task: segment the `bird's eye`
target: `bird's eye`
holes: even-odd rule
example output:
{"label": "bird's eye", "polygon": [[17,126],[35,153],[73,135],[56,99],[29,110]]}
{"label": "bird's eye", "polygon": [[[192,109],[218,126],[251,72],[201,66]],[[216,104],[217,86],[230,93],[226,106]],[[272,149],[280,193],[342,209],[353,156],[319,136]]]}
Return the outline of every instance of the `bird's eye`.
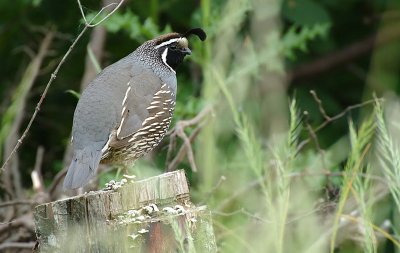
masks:
{"label": "bird's eye", "polygon": [[172,50],[177,50],[177,47],[175,45],[171,45],[169,48]]}

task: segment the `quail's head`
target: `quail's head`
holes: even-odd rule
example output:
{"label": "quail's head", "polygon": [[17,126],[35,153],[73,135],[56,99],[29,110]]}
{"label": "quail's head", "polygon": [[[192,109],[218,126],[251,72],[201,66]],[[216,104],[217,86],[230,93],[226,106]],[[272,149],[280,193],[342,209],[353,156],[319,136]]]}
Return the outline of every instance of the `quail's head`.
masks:
{"label": "quail's head", "polygon": [[189,47],[188,38],[191,35],[197,35],[203,42],[206,38],[206,33],[200,28],[194,28],[183,34],[177,33],[169,33],[156,38],[148,42],[149,46],[151,45],[153,49],[157,51],[158,56],[162,59],[163,63],[173,70],[175,71],[178,66],[183,62],[184,57],[191,54],[191,51]]}

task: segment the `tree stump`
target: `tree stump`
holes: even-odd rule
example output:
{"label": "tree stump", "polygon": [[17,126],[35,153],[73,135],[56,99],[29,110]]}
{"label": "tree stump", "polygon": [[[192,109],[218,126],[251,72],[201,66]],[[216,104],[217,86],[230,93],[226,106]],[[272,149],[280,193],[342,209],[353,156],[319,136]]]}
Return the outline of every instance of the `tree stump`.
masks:
{"label": "tree stump", "polygon": [[135,182],[128,182],[120,187],[115,187],[111,190],[102,190],[37,206],[34,213],[37,237],[39,244],[38,252],[108,252],[112,253],[119,252],[168,253],[177,252],[217,252],[210,213],[205,206],[196,207],[190,202],[189,189],[184,171],[180,170]]}

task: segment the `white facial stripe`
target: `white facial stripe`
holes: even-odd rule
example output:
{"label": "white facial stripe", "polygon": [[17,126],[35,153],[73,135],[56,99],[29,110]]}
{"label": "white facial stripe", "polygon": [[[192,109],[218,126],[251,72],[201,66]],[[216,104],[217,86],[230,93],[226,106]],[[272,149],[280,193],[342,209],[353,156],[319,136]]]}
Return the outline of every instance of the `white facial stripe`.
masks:
{"label": "white facial stripe", "polygon": [[155,47],[155,49],[157,49],[166,45],[168,45],[175,42],[179,41],[181,38],[173,38],[175,39],[171,39],[160,44]]}
{"label": "white facial stripe", "polygon": [[162,55],[162,60],[165,65],[174,73],[176,73],[167,63],[167,59],[166,59],[168,52],[168,48],[166,48],[162,54],[161,57]]}
{"label": "white facial stripe", "polygon": [[162,60],[164,63],[164,64],[168,65],[166,61],[166,57],[168,52],[168,48],[166,48],[162,54]]}

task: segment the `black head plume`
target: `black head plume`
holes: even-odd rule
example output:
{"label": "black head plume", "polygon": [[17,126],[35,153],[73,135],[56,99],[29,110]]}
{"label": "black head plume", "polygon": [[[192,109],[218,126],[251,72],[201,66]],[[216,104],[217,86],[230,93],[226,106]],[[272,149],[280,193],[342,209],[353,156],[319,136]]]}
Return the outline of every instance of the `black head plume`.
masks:
{"label": "black head plume", "polygon": [[187,37],[193,34],[198,36],[200,39],[200,40],[204,41],[205,40],[207,36],[203,29],[199,28],[193,28],[191,29],[184,34],[184,35],[182,36],[187,38]]}

